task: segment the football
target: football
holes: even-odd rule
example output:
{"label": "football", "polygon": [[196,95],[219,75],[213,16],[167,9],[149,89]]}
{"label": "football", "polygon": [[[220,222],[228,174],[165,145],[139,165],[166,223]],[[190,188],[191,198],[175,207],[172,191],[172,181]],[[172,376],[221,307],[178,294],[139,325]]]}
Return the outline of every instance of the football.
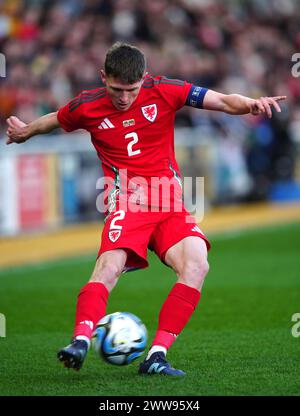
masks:
{"label": "football", "polygon": [[131,313],[125,312],[116,312],[103,317],[97,324],[92,339],[92,346],[97,355],[103,358],[106,362],[117,365],[127,365],[143,354],[147,343],[147,331],[145,326],[141,320],[138,317]]}

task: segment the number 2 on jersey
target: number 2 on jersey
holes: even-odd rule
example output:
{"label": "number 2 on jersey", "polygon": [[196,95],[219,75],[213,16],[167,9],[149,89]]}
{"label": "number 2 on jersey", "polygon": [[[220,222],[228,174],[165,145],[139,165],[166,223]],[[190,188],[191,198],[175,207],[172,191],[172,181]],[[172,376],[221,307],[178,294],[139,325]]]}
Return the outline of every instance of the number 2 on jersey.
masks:
{"label": "number 2 on jersey", "polygon": [[125,135],[125,139],[133,138],[132,139],[128,144],[127,147],[128,154],[129,156],[133,156],[141,153],[141,150],[139,149],[133,150],[133,145],[137,143],[138,141],[138,137],[137,133],[133,132]]}

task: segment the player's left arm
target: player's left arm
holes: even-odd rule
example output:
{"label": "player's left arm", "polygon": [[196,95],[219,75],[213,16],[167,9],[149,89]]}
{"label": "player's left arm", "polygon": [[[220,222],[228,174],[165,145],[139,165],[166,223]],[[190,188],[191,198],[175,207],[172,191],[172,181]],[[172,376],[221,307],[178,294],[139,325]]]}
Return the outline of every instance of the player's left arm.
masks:
{"label": "player's left arm", "polygon": [[221,111],[230,114],[235,115],[239,115],[251,113],[253,115],[257,115],[264,114],[271,118],[272,116],[272,107],[278,112],[282,112],[278,102],[286,99],[288,97],[284,96],[266,97],[261,97],[257,99],[253,99],[239,94],[231,94],[227,95],[211,90],[207,90],[203,99],[202,109]]}

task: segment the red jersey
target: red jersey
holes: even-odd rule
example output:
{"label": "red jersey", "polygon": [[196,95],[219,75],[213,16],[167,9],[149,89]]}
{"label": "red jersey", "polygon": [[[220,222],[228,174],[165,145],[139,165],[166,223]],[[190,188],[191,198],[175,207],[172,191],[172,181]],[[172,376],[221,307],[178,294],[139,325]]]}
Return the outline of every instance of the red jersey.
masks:
{"label": "red jersey", "polygon": [[[156,205],[157,199],[150,196],[150,190],[156,187],[157,181],[162,178],[171,179],[174,186],[171,195],[167,195],[166,199],[182,198],[182,189],[179,169],[175,158],[174,147],[174,126],[175,114],[185,103],[192,84],[179,80],[172,80],[161,76],[153,77],[147,76],[136,99],[127,111],[119,111],[114,107],[105,88],[99,88],[94,90],[84,91],[69,103],[58,111],[58,119],[61,126],[68,132],[78,129],[86,129],[91,135],[91,140],[102,163],[104,176],[112,178],[116,186],[122,190],[122,176],[126,171],[128,180],[141,184],[147,195],[146,200],[141,199],[141,203]],[[163,205],[164,195],[159,195],[159,205]],[[126,189],[130,193],[130,187],[127,182]]]}

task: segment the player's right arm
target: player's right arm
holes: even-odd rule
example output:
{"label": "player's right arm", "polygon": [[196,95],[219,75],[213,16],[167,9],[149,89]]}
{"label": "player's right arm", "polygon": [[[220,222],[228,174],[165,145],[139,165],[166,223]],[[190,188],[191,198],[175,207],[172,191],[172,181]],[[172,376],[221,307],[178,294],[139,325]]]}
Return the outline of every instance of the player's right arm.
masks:
{"label": "player's right arm", "polygon": [[7,120],[8,127],[7,132],[8,139],[5,144],[18,143],[22,143],[26,141],[32,137],[38,134],[45,134],[50,132],[55,129],[61,127],[57,117],[57,112],[52,112],[41,117],[27,124],[22,121],[16,116],[10,116]]}
{"label": "player's right arm", "polygon": [[[7,144],[16,143],[23,143],[35,135],[48,133],[55,129],[60,127],[64,129],[65,131],[70,132],[80,128],[85,128],[84,124],[82,121],[82,110],[84,102],[90,102],[90,97],[87,92],[85,92],[80,94],[64,106],[57,111],[45,115],[27,124],[22,121],[16,116],[12,116],[7,119],[8,126],[7,133],[8,137]],[[92,93],[92,98],[96,95]],[[97,92],[96,99],[98,96]]]}

